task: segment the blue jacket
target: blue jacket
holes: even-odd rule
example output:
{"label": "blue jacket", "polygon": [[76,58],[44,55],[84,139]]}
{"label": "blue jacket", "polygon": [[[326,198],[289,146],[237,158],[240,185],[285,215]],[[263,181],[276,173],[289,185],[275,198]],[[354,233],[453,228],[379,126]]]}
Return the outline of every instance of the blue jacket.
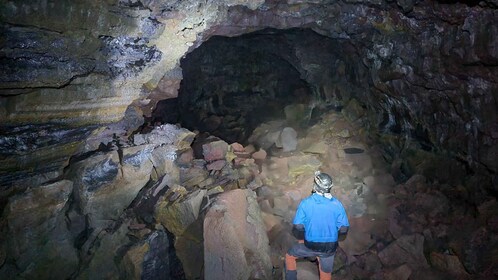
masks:
{"label": "blue jacket", "polygon": [[337,242],[338,238],[338,231],[341,226],[349,227],[349,222],[344,208],[341,202],[335,198],[329,199],[315,193],[301,201],[292,224],[300,224],[304,225],[305,231],[305,240],[312,242]]}

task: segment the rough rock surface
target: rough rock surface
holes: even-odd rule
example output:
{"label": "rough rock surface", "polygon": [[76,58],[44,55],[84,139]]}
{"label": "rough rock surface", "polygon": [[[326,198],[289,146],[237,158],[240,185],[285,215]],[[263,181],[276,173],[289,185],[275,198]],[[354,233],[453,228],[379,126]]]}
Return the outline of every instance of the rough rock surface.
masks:
{"label": "rough rock surface", "polygon": [[[65,212],[68,208],[68,201],[73,188],[72,182],[65,180],[45,185],[33,189],[29,189],[22,194],[12,197],[6,207],[3,218],[8,224],[7,236],[3,238],[1,247],[6,248],[7,261],[15,261],[17,268],[26,278],[50,279],[68,279],[77,269],[79,260],[76,250],[73,246],[74,239],[71,235],[66,224]],[[1,278],[10,279],[15,278],[16,274],[10,275],[3,270],[0,274]]]}
{"label": "rough rock surface", "polygon": [[259,207],[256,201],[255,193],[249,190],[235,190],[221,194],[206,215],[204,222],[204,251],[205,279],[266,279],[270,277],[272,270],[269,253],[269,245]]}

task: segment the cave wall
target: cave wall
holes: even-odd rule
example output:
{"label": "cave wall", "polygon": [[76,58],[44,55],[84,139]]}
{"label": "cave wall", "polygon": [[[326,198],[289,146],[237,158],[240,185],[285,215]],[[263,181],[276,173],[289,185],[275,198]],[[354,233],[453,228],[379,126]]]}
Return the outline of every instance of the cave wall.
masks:
{"label": "cave wall", "polygon": [[[484,170],[495,175],[498,170],[496,159],[497,149],[496,104],[497,84],[496,65],[498,60],[496,11],[496,1],[466,4],[452,1],[279,1],[225,1],[210,3],[195,1],[37,1],[26,3],[3,0],[1,9],[3,30],[1,83],[0,116],[5,131],[19,125],[52,123],[81,128],[90,125],[116,122],[123,118],[129,105],[135,106],[131,116],[150,115],[158,100],[176,97],[182,76],[179,61],[181,57],[199,46],[213,35],[234,36],[269,27],[281,29],[298,27],[311,29],[334,40],[346,41],[351,46],[338,54],[355,58],[353,63],[339,63],[331,72],[342,73],[350,85],[362,88],[351,93],[352,97],[369,110],[371,128],[384,133],[386,143],[393,143],[394,153],[402,151],[407,138],[416,136],[425,141],[428,146],[447,151],[467,168]],[[48,147],[35,145],[27,151],[19,151],[19,147],[14,146],[15,152],[4,152],[4,158],[22,155],[26,160],[4,161],[4,173],[25,168],[31,155]],[[297,68],[311,77],[320,71],[303,56]],[[64,156],[93,147],[81,147],[86,136],[74,141]],[[329,91],[327,83],[317,78],[315,91]],[[40,128],[34,127],[29,139],[38,137]],[[124,125],[125,133],[134,127]],[[391,133],[402,135],[391,139]],[[13,147],[4,145],[3,151]]]}

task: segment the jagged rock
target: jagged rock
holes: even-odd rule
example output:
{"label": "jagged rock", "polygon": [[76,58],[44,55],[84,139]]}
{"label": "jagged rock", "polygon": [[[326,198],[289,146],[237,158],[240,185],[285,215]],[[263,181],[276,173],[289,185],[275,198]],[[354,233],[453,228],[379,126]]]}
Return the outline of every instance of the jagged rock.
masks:
{"label": "jagged rock", "polygon": [[209,162],[217,160],[224,160],[227,154],[229,149],[229,145],[225,142],[220,140],[221,141],[216,141],[208,143],[202,145],[203,152],[203,156],[206,161]]}
{"label": "jagged rock", "polygon": [[163,144],[176,146],[178,150],[189,149],[195,137],[194,133],[186,129],[177,127],[177,126],[170,124],[166,124],[154,128],[150,133],[142,135],[138,134],[134,136],[138,141],[135,145],[149,144],[156,145],[163,145]]}
{"label": "jagged rock", "polygon": [[204,249],[205,279],[270,279],[272,270],[269,246],[265,228],[257,202],[255,192],[248,190],[233,190],[219,195],[217,200],[207,212],[204,222]]}
{"label": "jagged rock", "polygon": [[84,267],[83,272],[82,270],[75,279],[81,280],[90,279],[118,279],[120,274],[119,265],[120,259],[116,257],[121,255],[120,252],[124,249],[129,246],[131,242],[128,236],[128,224],[123,223],[114,231],[102,231],[95,236],[96,242],[92,242],[91,246],[89,250],[91,253],[91,259],[88,255],[84,260],[89,262]]}
{"label": "jagged rock", "polygon": [[284,125],[284,121],[272,121],[270,122],[264,123],[257,127],[249,138],[248,142],[257,144],[261,148],[267,150],[276,143],[278,139],[282,129]]}
{"label": "jagged rock", "polygon": [[411,269],[428,268],[428,264],[423,252],[424,237],[418,233],[413,235],[408,235],[402,236],[396,240],[378,254],[379,257],[384,266],[394,266],[401,265],[406,263]]}
{"label": "jagged rock", "polygon": [[171,258],[170,247],[170,239],[164,231],[155,231],[148,235],[146,239],[134,245],[125,253],[123,258],[120,263],[121,278],[126,279],[154,279],[169,278],[174,276],[172,269],[170,269],[176,265]]}
{"label": "jagged rock", "polygon": [[439,253],[435,252],[431,252],[430,257],[431,265],[436,268],[440,270],[448,273],[456,277],[463,276],[469,276],[459,259],[458,256]]}
{"label": "jagged rock", "polygon": [[43,279],[68,279],[77,269],[79,260],[76,249],[73,247],[74,237],[70,235],[66,222],[65,212],[68,208],[68,201],[73,188],[73,182],[64,180],[30,189],[21,194],[10,198],[5,210],[3,217],[8,223],[8,235],[2,247],[7,248],[8,258],[15,262],[16,267],[22,278]]}
{"label": "jagged rock", "polygon": [[227,164],[228,163],[224,160],[216,160],[206,165],[206,169],[210,171],[212,170],[217,171],[222,170]]}
{"label": "jagged rock", "polygon": [[207,191],[205,190],[197,190],[179,201],[171,202],[165,199],[158,201],[156,206],[154,215],[157,221],[164,225],[168,230],[177,236],[182,235],[189,225],[193,223],[198,217],[201,204],[204,197]]}
{"label": "jagged rock", "polygon": [[125,208],[129,206],[139,192],[150,179],[153,166],[151,159],[154,148],[152,145],[125,148],[122,152],[122,157],[115,151],[93,156],[72,165],[68,176],[74,181],[75,196],[80,208],[84,215],[88,215],[90,224],[92,228],[105,226],[113,220],[117,219]]}
{"label": "jagged rock", "polygon": [[213,179],[209,177],[209,172],[205,169],[204,165],[206,164],[205,161],[202,161],[202,167],[193,167],[186,169],[180,169],[180,184],[188,189],[192,189],[197,186],[198,187],[204,187],[211,184],[213,181]]}
{"label": "jagged rock", "polygon": [[198,279],[202,278],[202,273],[204,265],[203,233],[203,219],[198,219],[189,226],[182,236],[175,236],[175,250],[178,257],[181,261],[186,279]]}

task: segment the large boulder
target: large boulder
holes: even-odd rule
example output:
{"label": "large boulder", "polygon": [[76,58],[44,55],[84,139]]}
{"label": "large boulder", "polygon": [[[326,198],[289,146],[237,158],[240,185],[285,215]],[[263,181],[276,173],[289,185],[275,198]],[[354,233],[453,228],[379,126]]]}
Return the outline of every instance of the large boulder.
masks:
{"label": "large boulder", "polygon": [[165,231],[160,230],[158,231],[154,231],[143,240],[129,248],[120,263],[121,279],[140,279],[144,280],[161,279],[174,279],[173,271],[181,270],[177,263],[171,264],[175,261],[172,257],[170,253],[171,250],[169,237]]}
{"label": "large boulder", "polygon": [[77,280],[96,279],[119,279],[120,269],[118,256],[121,256],[125,251],[132,243],[128,235],[129,234],[128,225],[123,223],[115,230],[106,230],[102,231],[96,235],[94,241],[89,247],[88,254],[84,260],[85,264],[83,269],[78,273]]}
{"label": "large boulder", "polygon": [[406,264],[412,269],[419,269],[428,268],[429,266],[423,252],[424,238],[421,234],[415,234],[413,235],[408,235],[402,236],[396,240],[379,253],[378,255],[383,265],[388,267],[392,267],[401,265]]}
{"label": "large boulder", "polygon": [[239,189],[220,194],[217,200],[207,212],[204,222],[204,249],[205,279],[270,279],[272,270],[269,244],[260,210],[256,200],[256,194],[250,190],[243,190]]}
{"label": "large boulder", "polygon": [[[79,261],[76,250],[73,246],[74,239],[70,234],[67,227],[65,213],[68,208],[68,203],[73,187],[73,182],[66,180],[53,183],[26,190],[24,193],[10,198],[2,218],[6,220],[8,225],[6,238],[7,258],[14,262],[24,278],[29,279],[68,279],[77,269]],[[11,278],[0,273],[0,278],[5,279]]]}
{"label": "large boulder", "polygon": [[121,215],[124,209],[128,207],[138,193],[146,184],[150,179],[153,166],[151,159],[151,155],[154,149],[154,145],[147,145],[127,148],[121,151],[122,157],[118,151],[113,151],[103,154],[99,154],[88,158],[75,164],[71,167],[70,176],[74,181],[75,195],[77,201],[83,214],[89,216],[90,227],[104,227]]}
{"label": "large boulder", "polygon": [[166,199],[166,195],[159,201],[155,208],[155,219],[165,226],[169,231],[177,236],[181,236],[191,223],[192,224],[198,218],[200,207],[203,199],[207,191],[205,190],[198,190],[183,198],[172,202]]}

